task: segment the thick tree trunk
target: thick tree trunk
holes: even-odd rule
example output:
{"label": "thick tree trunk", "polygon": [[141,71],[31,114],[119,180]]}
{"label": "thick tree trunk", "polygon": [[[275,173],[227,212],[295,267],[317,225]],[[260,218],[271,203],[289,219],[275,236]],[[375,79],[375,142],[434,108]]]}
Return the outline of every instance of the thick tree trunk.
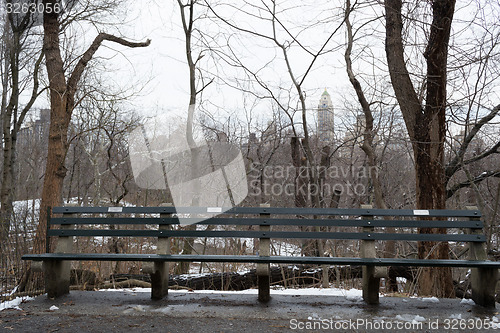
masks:
{"label": "thick tree trunk", "polygon": [[[319,285],[323,275],[323,268],[325,266],[328,270],[328,277],[330,282],[345,280],[360,279],[362,276],[362,266],[337,266],[322,265],[323,267],[319,267],[305,265],[285,266],[270,266],[270,283],[276,285],[280,285],[286,288],[301,286]],[[171,275],[169,279],[169,288],[174,289],[177,287],[196,290],[243,290],[257,287],[257,277],[256,270],[252,269],[244,274],[233,272],[203,274],[190,277],[175,275]],[[142,274],[113,274],[109,280],[122,285],[128,286],[126,282],[139,281],[149,283],[151,282],[150,275]],[[395,279],[398,277],[404,277],[409,282],[413,282],[417,270],[407,267],[391,267],[388,274]],[[104,286],[99,284],[99,288],[109,288],[108,283]]]}
{"label": "thick tree trunk", "polygon": [[[47,219],[47,207],[62,205],[62,193],[63,181],[66,174],[65,161],[67,146],[67,131],[71,117],[72,105],[68,105],[68,95],[63,62],[60,50],[59,29],[58,14],[45,12],[43,25],[44,29],[44,38],[43,45],[49,82],[51,109],[47,158],[47,162],[45,172],[42,192],[39,219],[34,246],[34,253],[44,252],[45,248],[46,227]],[[53,6],[53,1],[44,1],[44,3]]]}
{"label": "thick tree trunk", "polygon": [[[454,11],[455,0],[438,0],[432,1],[433,17],[428,43],[424,55],[427,61],[427,79],[426,104],[423,108],[416,93],[407,70],[404,57],[404,48],[402,38],[402,0],[385,0],[386,18],[386,52],[392,84],[403,115],[408,133],[412,142],[415,159],[417,199],[417,208],[422,209],[446,209],[446,200],[444,164],[444,142],[446,127],[445,119],[446,97],[446,85],[447,51]],[[424,269],[419,280],[420,294],[448,297],[452,296],[453,292],[451,269],[447,268],[438,269]],[[420,242],[418,246],[418,253],[420,258],[448,258],[448,245],[444,243],[438,245],[430,242]],[[437,230],[422,228],[420,233],[432,233]]]}

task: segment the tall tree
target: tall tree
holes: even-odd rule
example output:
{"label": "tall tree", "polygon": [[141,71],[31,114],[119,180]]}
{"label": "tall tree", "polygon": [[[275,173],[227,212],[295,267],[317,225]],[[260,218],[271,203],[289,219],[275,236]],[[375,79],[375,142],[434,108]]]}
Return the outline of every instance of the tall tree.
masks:
{"label": "tall tree", "polygon": [[[352,61],[351,57],[354,39],[353,27],[350,20],[350,16],[355,7],[351,5],[350,0],[346,0],[345,18],[345,22],[347,33],[347,47],[344,56],[346,64],[346,69],[349,80],[352,86],[355,91],[365,119],[364,126],[363,141],[361,148],[366,156],[369,168],[369,176],[373,187],[375,207],[381,209],[387,209],[382,189],[382,184],[379,177],[376,152],[374,145],[374,138],[375,134],[374,125],[374,119],[371,107],[372,103],[368,101],[360,82],[357,77],[353,69]],[[396,245],[395,241],[387,241],[384,245],[384,257],[394,257]],[[392,292],[397,290],[396,280],[392,278],[388,280],[388,286]],[[395,232],[394,228],[388,228],[387,232],[391,233]]]}
{"label": "tall tree", "polygon": [[[7,13],[2,36],[1,60],[2,83],[1,116],[2,134],[1,132],[3,153],[2,158],[2,171],[0,185],[0,241],[3,241],[9,229],[12,214],[14,197],[16,146],[17,136],[26,117],[37,98],[44,89],[40,89],[39,74],[43,56],[40,50],[36,48],[38,37],[33,33],[35,20],[33,12],[15,14],[11,11]],[[28,89],[32,89],[24,106],[20,101],[20,95]]]}
{"label": "tall tree", "polygon": [[[447,101],[446,97],[448,47],[455,6],[455,0],[431,0],[432,12],[432,19],[427,44],[423,54],[426,60],[427,70],[425,78],[426,87],[425,102],[422,102],[412,83],[405,59],[405,49],[402,36],[403,28],[402,0],[385,0],[386,22],[386,53],[392,85],[394,90],[412,143],[415,162],[416,176],[416,190],[417,208],[422,209],[444,209],[446,205],[446,179],[444,165],[444,146],[446,130],[445,114]],[[419,281],[420,290],[422,294],[431,294],[445,297],[449,297],[453,295],[451,268],[433,269],[425,268]],[[420,258],[448,258],[449,245],[445,242],[436,245],[430,242],[420,242],[418,248],[418,254]],[[421,228],[420,233],[432,233],[433,229]]]}
{"label": "tall tree", "polygon": [[[194,25],[196,18],[195,11],[198,6],[198,0],[191,0],[185,1],[177,0],[185,39],[185,51],[187,64],[189,72],[189,100],[186,129],[186,137],[190,152],[191,159],[190,167],[191,176],[193,180],[193,195],[191,204],[199,207],[201,200],[200,196],[201,184],[197,178],[198,170],[202,165],[200,158],[201,157],[194,139],[193,132],[194,118],[199,96],[206,87],[212,83],[212,79],[205,84],[202,77],[196,74],[199,66],[199,61],[204,57],[201,51],[195,59],[193,47],[195,38],[194,34],[196,30]],[[194,238],[189,238],[184,241],[182,253],[189,254],[193,252]],[[189,269],[190,263],[186,262],[181,262],[177,267],[176,271],[181,274],[188,273]],[[187,230],[196,230],[196,225],[193,224],[186,227]],[[197,88],[197,81],[201,81],[202,86]]]}
{"label": "tall tree", "polygon": [[[143,42],[132,42],[120,37],[101,32],[97,35],[90,46],[79,58],[72,71],[66,74],[64,62],[61,53],[60,37],[61,29],[60,11],[45,11],[43,24],[44,32],[43,50],[45,57],[49,83],[51,111],[51,118],[49,130],[48,150],[46,170],[44,180],[40,210],[40,220],[38,225],[34,247],[35,251],[42,251],[45,237],[47,207],[56,206],[62,204],[62,187],[66,172],[65,161],[68,145],[68,131],[73,111],[77,103],[75,98],[80,80],[88,64],[104,41],[116,43],[131,48],[149,46],[150,40]],[[43,0],[45,8],[55,8],[57,0]]]}

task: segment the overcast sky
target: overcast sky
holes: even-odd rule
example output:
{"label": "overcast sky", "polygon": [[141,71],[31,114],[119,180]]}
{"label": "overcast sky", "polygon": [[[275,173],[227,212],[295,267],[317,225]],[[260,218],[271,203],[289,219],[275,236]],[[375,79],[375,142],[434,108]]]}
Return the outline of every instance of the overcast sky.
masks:
{"label": "overcast sky", "polygon": [[[143,87],[140,93],[131,99],[128,107],[142,114],[155,114],[159,112],[168,117],[172,114],[183,115],[187,111],[189,97],[188,72],[184,48],[184,38],[177,1],[127,1],[127,21],[119,29],[122,36],[135,40],[152,39],[151,45],[146,48],[129,49],[107,42],[97,55],[103,59],[102,65],[106,72],[106,82],[121,87]],[[238,56],[249,67],[259,71],[259,75],[286,101],[289,95],[285,91],[292,87],[281,55],[269,40],[243,34],[237,34],[227,26],[206,21],[199,21],[195,24],[207,37],[206,44],[220,47],[221,52],[228,36]],[[322,92],[327,88],[332,98],[337,115],[345,110],[345,100],[349,101],[354,108],[358,108],[356,99],[347,78],[343,57],[345,49],[345,31],[340,28],[325,48],[333,50],[318,59],[303,86],[307,96],[307,107],[311,109],[311,120]],[[295,34],[299,34],[299,41],[315,52],[341,22],[340,9],[333,9],[335,1],[300,1],[300,7],[289,6],[294,1],[285,1],[281,4],[288,6],[286,12],[280,14],[284,24]],[[390,84],[387,74],[373,79],[372,74],[379,74],[385,70],[383,24],[383,17],[367,25],[358,34],[353,54],[354,70],[365,76],[360,76],[363,86],[376,85],[379,90]],[[223,80],[217,79],[204,92],[203,98],[210,113],[222,118],[235,113],[244,118],[245,105],[252,105],[250,97],[221,84]],[[205,57],[199,62],[206,71],[206,80],[219,76],[232,84],[244,77],[242,73],[211,57],[210,53],[204,52]],[[270,23],[243,15],[226,6],[218,8],[221,14],[246,29],[270,35]],[[463,37],[474,36],[474,29],[482,30],[468,23],[460,22],[476,12],[463,1],[458,1],[455,28]],[[312,58],[296,47],[291,47],[290,58],[295,75],[300,77],[304,73]],[[367,19],[383,15],[382,5],[376,4],[356,13],[351,19],[355,28]],[[271,118],[272,104],[268,101],[259,101],[252,112],[264,118]],[[78,41],[83,45],[89,45],[95,36],[96,31],[90,29]],[[240,8],[257,15],[259,11],[242,1],[233,2]],[[491,99],[499,101],[498,84],[495,80]],[[425,39],[424,31],[408,37],[416,41]],[[416,59],[421,56],[416,49],[409,49],[408,56]],[[481,12],[486,16],[499,15],[488,8]],[[290,40],[281,28],[279,35],[281,40]],[[204,48],[199,46],[194,48],[195,57]],[[291,107],[297,106],[296,100],[291,100]],[[370,98],[377,99],[367,91]],[[47,104],[41,100],[39,105]],[[293,91],[291,96],[297,98]]]}

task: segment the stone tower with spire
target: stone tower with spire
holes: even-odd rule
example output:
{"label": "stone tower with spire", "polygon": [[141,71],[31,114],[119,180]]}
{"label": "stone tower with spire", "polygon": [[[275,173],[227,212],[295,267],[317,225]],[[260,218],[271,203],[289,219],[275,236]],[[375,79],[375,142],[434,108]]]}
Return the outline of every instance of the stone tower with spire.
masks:
{"label": "stone tower with spire", "polygon": [[330,95],[325,88],[325,90],[321,96],[318,107],[318,136],[321,141],[332,141],[334,137],[334,113],[333,106]]}

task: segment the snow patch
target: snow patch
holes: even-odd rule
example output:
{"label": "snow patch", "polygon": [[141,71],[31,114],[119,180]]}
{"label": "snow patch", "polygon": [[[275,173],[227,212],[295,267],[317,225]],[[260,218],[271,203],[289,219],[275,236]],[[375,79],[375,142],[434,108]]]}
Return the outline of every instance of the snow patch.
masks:
{"label": "snow patch", "polygon": [[408,314],[405,314],[401,315],[396,315],[396,320],[411,322],[412,324],[416,324],[416,323],[425,321],[425,318],[421,316],[417,315]]}
{"label": "snow patch", "polygon": [[360,290],[355,289],[351,289],[346,291],[346,299],[350,301],[360,301],[363,299],[362,296],[362,291]]}
{"label": "snow patch", "polygon": [[150,306],[138,305],[130,305],[132,306],[128,306],[130,307],[122,312],[125,314],[129,314],[135,312],[145,312],[149,310],[150,308]]}
{"label": "snow patch", "polygon": [[32,297],[18,297],[14,299],[13,300],[0,303],[0,311],[2,311],[6,309],[10,309],[12,308],[17,310],[21,310],[21,308],[19,306],[21,303],[29,301],[35,299]]}
{"label": "snow patch", "polygon": [[169,314],[172,310],[172,308],[166,307],[162,307],[164,308],[159,308],[151,311],[154,312],[166,314]]}
{"label": "snow patch", "polygon": [[187,305],[183,304],[179,304],[177,305],[170,305],[166,307],[163,307],[151,310],[151,312],[156,312],[166,314],[170,313],[176,310],[179,310],[180,307],[181,309]]}
{"label": "snow patch", "polygon": [[492,329],[500,329],[500,316],[493,316],[489,322],[491,330]]}
{"label": "snow patch", "polygon": [[462,319],[462,314],[453,314],[448,318],[453,319]]}
{"label": "snow patch", "polygon": [[60,309],[56,306],[54,305],[53,305],[49,308],[49,311],[55,311]]}
{"label": "snow patch", "polygon": [[423,303],[424,302],[439,303],[439,299],[436,297],[425,297],[423,298],[422,299]]}
{"label": "snow patch", "polygon": [[[273,288],[273,292],[272,293],[281,295],[308,296],[340,296],[352,301],[362,300],[362,290],[354,289],[349,290],[337,288],[312,288],[290,289]],[[244,294],[251,295],[258,295],[258,289],[246,289],[248,290],[234,291],[204,290],[196,290],[192,291],[184,290],[169,290],[169,293],[184,293],[207,294],[229,294],[240,295]],[[131,289],[102,289],[102,291],[109,291],[130,293],[134,294],[139,293],[151,293],[151,288],[133,288]]]}
{"label": "snow patch", "polygon": [[460,304],[476,305],[475,304],[475,302],[471,299],[467,299],[463,298],[460,302]]}

